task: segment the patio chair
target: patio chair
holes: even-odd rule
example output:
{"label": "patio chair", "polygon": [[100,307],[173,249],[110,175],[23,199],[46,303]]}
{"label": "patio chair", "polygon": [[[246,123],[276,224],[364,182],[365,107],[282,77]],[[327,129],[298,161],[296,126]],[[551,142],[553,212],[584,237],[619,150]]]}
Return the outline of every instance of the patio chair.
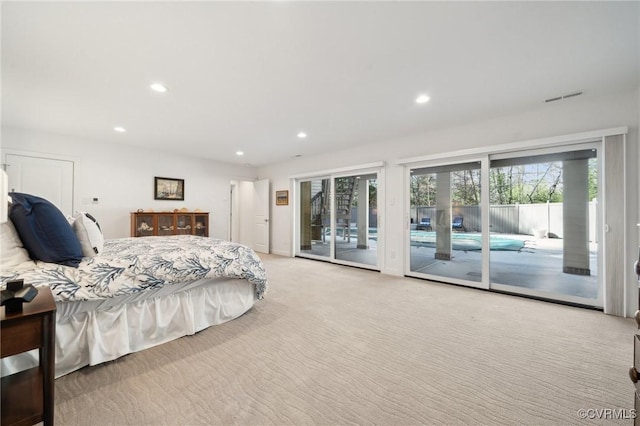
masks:
{"label": "patio chair", "polygon": [[465,229],[463,225],[463,217],[456,217],[453,219],[452,226],[452,230],[456,231],[465,231]]}
{"label": "patio chair", "polygon": [[431,222],[430,217],[424,217],[420,219],[420,223],[417,225],[416,229],[419,230],[432,230]]}

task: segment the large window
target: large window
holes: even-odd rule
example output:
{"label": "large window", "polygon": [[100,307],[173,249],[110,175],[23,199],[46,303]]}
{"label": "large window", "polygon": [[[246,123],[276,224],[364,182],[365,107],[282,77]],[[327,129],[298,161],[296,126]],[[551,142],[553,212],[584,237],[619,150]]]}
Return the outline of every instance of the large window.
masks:
{"label": "large window", "polygon": [[300,216],[299,223],[299,254],[311,257],[330,258],[330,241],[332,233],[331,218],[331,192],[330,179],[326,178],[299,181],[298,199]]}
{"label": "large window", "polygon": [[359,172],[298,180],[298,229],[297,238],[298,244],[296,255],[304,257],[378,270],[381,236],[378,209],[381,194],[380,189],[381,184],[378,170],[367,169]]}
{"label": "large window", "polygon": [[598,179],[598,165],[596,148],[582,150],[492,159],[490,174],[490,218],[492,239],[500,239],[506,243],[519,245],[519,250],[491,250],[491,281],[494,288],[513,289],[541,294],[546,293],[573,296],[588,299],[598,299],[597,261],[598,255],[597,227]]}
{"label": "large window", "polygon": [[595,306],[603,306],[601,281],[599,277],[598,223],[602,220],[602,207],[599,203],[600,167],[598,157],[599,141],[587,144],[487,155],[476,161],[427,165],[409,168],[408,185],[410,228],[408,232],[408,275],[440,281]]}
{"label": "large window", "polygon": [[378,236],[377,205],[377,174],[363,174],[361,175],[335,178],[335,199],[334,203],[335,209],[335,226],[336,234],[334,240],[335,256],[337,260],[374,266],[377,265],[377,240]]}
{"label": "large window", "polygon": [[410,234],[410,271],[434,277],[444,277],[458,281],[482,282],[482,214],[480,206],[481,192],[480,162],[469,163],[412,169],[409,184],[411,225]]}

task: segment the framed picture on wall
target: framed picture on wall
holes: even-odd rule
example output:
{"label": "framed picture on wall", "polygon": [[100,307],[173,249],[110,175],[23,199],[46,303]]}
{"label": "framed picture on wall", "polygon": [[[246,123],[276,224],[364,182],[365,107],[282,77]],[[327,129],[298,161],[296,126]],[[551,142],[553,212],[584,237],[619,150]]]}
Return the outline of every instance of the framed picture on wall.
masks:
{"label": "framed picture on wall", "polygon": [[184,200],[184,179],[180,179],[160,177],[154,177],[154,200]]}
{"label": "framed picture on wall", "polygon": [[276,205],[288,205],[288,195],[289,190],[283,190],[279,191],[276,191]]}

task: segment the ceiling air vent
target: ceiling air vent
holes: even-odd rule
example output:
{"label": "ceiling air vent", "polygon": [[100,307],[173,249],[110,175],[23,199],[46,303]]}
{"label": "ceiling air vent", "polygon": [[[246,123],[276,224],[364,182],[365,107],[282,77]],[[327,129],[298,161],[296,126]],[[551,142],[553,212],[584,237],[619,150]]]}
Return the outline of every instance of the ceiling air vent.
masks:
{"label": "ceiling air vent", "polygon": [[585,92],[579,91],[577,92],[576,92],[565,95],[547,99],[546,98],[545,103],[547,103],[562,100],[581,95]]}

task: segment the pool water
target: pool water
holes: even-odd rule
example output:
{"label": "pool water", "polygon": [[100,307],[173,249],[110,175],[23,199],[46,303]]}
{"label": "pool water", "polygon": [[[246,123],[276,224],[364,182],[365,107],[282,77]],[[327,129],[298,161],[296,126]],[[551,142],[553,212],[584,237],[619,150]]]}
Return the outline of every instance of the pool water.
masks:
{"label": "pool water", "polygon": [[[482,249],[482,234],[457,233],[451,233],[452,250],[474,251],[478,251]],[[503,251],[519,251],[525,246],[525,242],[521,240],[510,238],[490,235],[490,250]],[[411,230],[411,245],[419,247],[436,247],[436,231],[423,231]]]}
{"label": "pool water", "polygon": [[[482,235],[477,233],[462,233],[454,232],[451,234],[452,242],[452,249],[466,251],[480,251],[482,248]],[[495,235],[490,235],[490,250],[497,251],[519,251],[525,247],[525,241],[513,238],[503,237]],[[425,247],[436,248],[436,231],[411,230],[411,246],[418,247]],[[369,228],[369,240],[377,240],[377,228]],[[357,229],[352,227],[351,232],[351,238],[357,238]],[[330,235],[330,229],[326,232]]]}

